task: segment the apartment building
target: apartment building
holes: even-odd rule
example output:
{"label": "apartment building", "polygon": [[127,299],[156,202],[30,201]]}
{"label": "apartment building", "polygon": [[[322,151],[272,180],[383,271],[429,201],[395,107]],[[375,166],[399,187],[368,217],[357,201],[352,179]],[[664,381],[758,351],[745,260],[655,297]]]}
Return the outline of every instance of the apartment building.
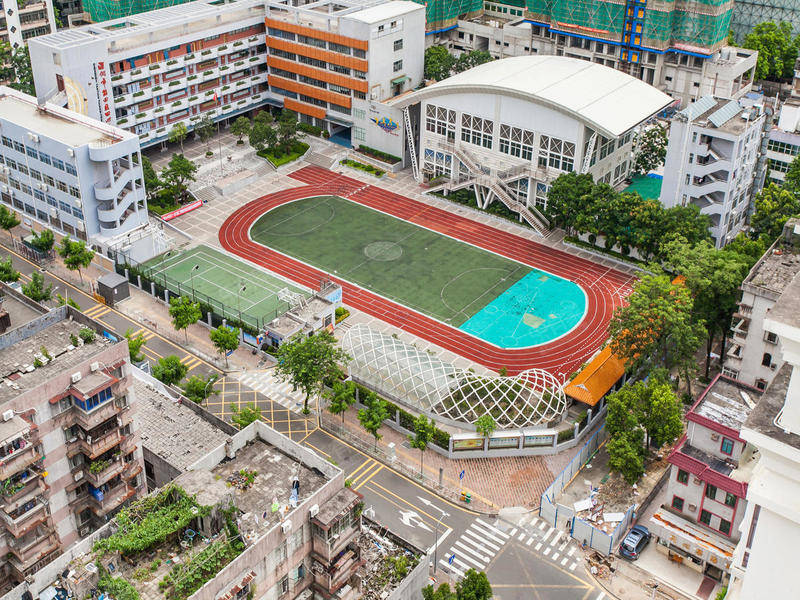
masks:
{"label": "apartment building", "polygon": [[[190,130],[205,116],[223,122],[254,109],[272,106],[294,110],[307,121],[349,136],[355,110],[368,114],[370,104],[418,85],[422,80],[424,45],[424,9],[412,2],[379,3],[375,0],[324,2],[298,6],[262,0],[223,2],[202,0],[64,31],[38,39],[29,46],[38,96],[63,103],[73,110],[138,134],[143,147],[166,141],[173,126],[180,121]],[[402,138],[393,128],[386,135]]]}
{"label": "apartment building", "polygon": [[686,415],[687,430],[668,458],[670,466],[666,502],[651,518],[648,525],[658,538],[658,550],[679,562],[717,581],[725,582],[729,577],[730,559],[739,536],[739,528],[746,510],[747,483],[756,461],[753,450],[740,436],[740,430],[758,399],[761,392],[720,375],[706,388]]}
{"label": "apartment building", "polygon": [[741,535],[732,558],[732,578],[726,598],[734,600],[758,600],[762,598],[783,598],[792,596],[796,587],[796,551],[800,541],[800,511],[797,500],[800,483],[800,352],[800,277],[795,276],[765,318],[764,328],[777,334],[784,363],[741,429],[740,436],[757,449],[760,457],[749,482],[746,513],[741,525]]}
{"label": "apartment building", "polygon": [[781,297],[789,284],[800,271],[800,220],[792,219],[787,222],[781,235],[752,268],[740,287],[742,295],[735,313],[723,369],[725,375],[762,390],[766,389],[783,364],[779,350],[777,334],[766,327],[765,321],[774,305]]}
{"label": "apartment building", "polygon": [[[557,4],[536,1],[523,7],[514,2],[486,2],[474,12],[461,11],[455,26],[430,36],[432,43],[445,43],[456,52],[487,51],[496,58],[535,54],[573,57],[619,69],[654,86],[672,97],[683,107],[706,95],[738,99],[751,90],[758,52],[725,45],[726,28],[724,20],[729,19],[733,1],[715,5],[711,11],[693,8],[705,3],[693,1],[679,6],[664,5],[654,8],[643,2],[630,2],[625,5],[608,2],[573,2]],[[682,14],[681,18],[664,13]]]}
{"label": "apartment building", "polygon": [[766,156],[767,160],[767,182],[782,185],[792,162],[800,153],[800,58],[795,63],[795,68],[790,95],[780,106],[778,117],[777,126],[771,127],[767,134]]}
{"label": "apartment building", "polygon": [[[0,555],[4,558],[0,572],[0,589],[6,590],[26,580],[61,554],[65,549],[106,523],[124,504],[145,492],[142,453],[134,418],[135,404],[130,385],[130,365],[126,341],[114,342],[104,336],[102,327],[67,305],[48,311],[5,286],[2,306],[10,319],[10,326],[0,337],[0,412],[0,485],[2,489],[0,520]],[[95,334],[90,342],[81,331],[85,329]]]}
{"label": "apartment building", "polygon": [[37,224],[61,234],[88,241],[103,254],[115,250],[138,260],[144,260],[158,253],[156,234],[149,224],[141,164],[139,140],[136,135],[51,104],[38,103],[36,98],[6,87],[0,87],[0,200],[21,214],[27,225]]}
{"label": "apartment building", "polygon": [[13,49],[22,48],[30,38],[47,34],[56,31],[55,15],[52,0],[3,0],[0,4],[0,43],[7,42]]}
{"label": "apartment building", "polygon": [[739,101],[706,96],[675,115],[671,123],[660,200],[665,207],[693,204],[700,208],[701,213],[711,216],[710,234],[716,247],[721,248],[735,237],[744,226],[752,198],[758,190],[753,189],[762,131],[766,116],[762,106],[756,105],[747,108]]}

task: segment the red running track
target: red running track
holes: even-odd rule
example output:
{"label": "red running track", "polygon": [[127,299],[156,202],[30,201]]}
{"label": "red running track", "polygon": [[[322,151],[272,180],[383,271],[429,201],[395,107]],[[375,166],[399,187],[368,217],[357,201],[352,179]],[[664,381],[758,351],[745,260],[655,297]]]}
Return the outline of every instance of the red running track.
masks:
{"label": "red running track", "polygon": [[[586,260],[382,189],[315,166],[308,166],[294,172],[290,176],[308,185],[288,189],[259,198],[238,209],[222,225],[219,234],[220,243],[226,250],[313,289],[317,289],[322,279],[331,279],[342,286],[346,304],[494,370],[506,367],[510,375],[533,367],[547,370],[563,381],[605,342],[608,323],[613,311],[630,291],[633,277]],[[424,227],[453,237],[570,280],[580,285],[587,295],[587,312],[583,319],[571,332],[551,342],[530,348],[503,349],[344,280],[307,265],[249,239],[250,226],[266,212],[290,201],[319,195],[338,195]]]}

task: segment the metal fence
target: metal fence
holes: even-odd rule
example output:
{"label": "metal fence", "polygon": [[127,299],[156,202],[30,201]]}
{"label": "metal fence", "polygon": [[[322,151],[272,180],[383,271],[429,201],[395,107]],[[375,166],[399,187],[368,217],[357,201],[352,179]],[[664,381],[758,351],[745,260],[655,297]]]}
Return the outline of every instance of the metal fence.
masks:
{"label": "metal fence", "polygon": [[184,296],[192,298],[194,302],[199,302],[203,317],[212,327],[219,327],[225,319],[228,325],[240,328],[246,333],[256,337],[263,330],[264,324],[269,322],[278,316],[278,311],[260,317],[243,312],[197,290],[188,281],[181,281],[168,277],[165,272],[155,272],[153,267],[148,267],[120,254],[115,261],[115,269],[117,273],[126,277],[130,283],[168,303],[170,298]]}
{"label": "metal fence", "polygon": [[618,523],[613,532],[610,534],[577,517],[573,507],[560,504],[557,500],[563,490],[583,468],[606,439],[607,435],[604,424],[587,441],[578,453],[559,474],[543,493],[541,497],[539,512],[540,517],[555,528],[570,532],[570,536],[587,546],[606,555],[610,554],[634,518],[634,505],[628,508],[622,521]]}

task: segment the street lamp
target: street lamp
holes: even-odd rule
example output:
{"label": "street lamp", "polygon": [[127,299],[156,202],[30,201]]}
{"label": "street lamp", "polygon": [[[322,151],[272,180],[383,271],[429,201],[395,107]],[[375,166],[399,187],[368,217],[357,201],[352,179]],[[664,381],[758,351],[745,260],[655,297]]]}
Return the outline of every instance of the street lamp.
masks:
{"label": "street lamp", "polygon": [[440,508],[429,500],[418,495],[419,500],[429,507],[437,510],[440,514],[435,523],[435,535],[433,548],[434,550],[434,576],[437,571],[437,565],[438,535],[438,527],[442,518],[450,516],[451,515]]}
{"label": "street lamp", "polygon": [[218,379],[218,377],[214,374],[209,375],[209,380],[204,388],[203,394],[203,398],[206,402],[206,408],[207,406],[207,401],[208,397],[207,393],[209,385],[215,384]]}
{"label": "street lamp", "polygon": [[192,302],[196,301],[195,294],[195,290],[193,280],[194,272],[199,269],[199,264],[195,264],[190,270],[190,275],[192,291]]}
{"label": "street lamp", "polygon": [[241,308],[240,306],[241,298],[241,294],[246,291],[246,286],[244,282],[240,281],[241,286],[237,291],[237,306],[239,317],[240,322],[242,322]]}

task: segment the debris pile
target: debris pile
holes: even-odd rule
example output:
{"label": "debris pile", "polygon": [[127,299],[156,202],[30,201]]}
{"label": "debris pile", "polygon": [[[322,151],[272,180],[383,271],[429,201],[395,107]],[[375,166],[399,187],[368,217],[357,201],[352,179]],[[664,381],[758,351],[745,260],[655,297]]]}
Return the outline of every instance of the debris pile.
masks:
{"label": "debris pile", "polygon": [[356,540],[365,563],[359,570],[357,575],[361,583],[361,591],[360,600],[383,600],[389,596],[394,588],[418,565],[421,556],[411,551],[395,540],[390,539],[387,530],[380,528],[373,528],[365,525]]}

